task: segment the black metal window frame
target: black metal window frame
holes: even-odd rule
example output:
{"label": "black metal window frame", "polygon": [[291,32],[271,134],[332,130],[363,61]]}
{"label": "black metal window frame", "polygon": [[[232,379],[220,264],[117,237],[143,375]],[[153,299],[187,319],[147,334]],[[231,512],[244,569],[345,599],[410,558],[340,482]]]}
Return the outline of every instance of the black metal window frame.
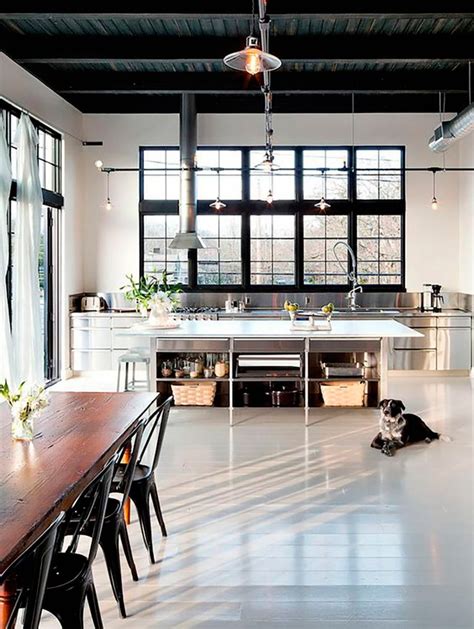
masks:
{"label": "black metal window frame", "polygon": [[[36,129],[51,135],[55,140],[54,158],[56,163],[50,162],[54,169],[54,181],[56,190],[50,190],[42,188],[44,218],[46,227],[45,240],[45,261],[44,265],[45,305],[44,319],[45,333],[45,377],[49,385],[59,378],[59,318],[56,313],[58,303],[59,287],[59,270],[54,271],[59,259],[59,230],[58,225],[53,216],[54,211],[62,209],[64,205],[64,198],[61,193],[62,171],[62,135],[33,117],[31,117],[32,122]],[[11,202],[17,200],[17,183],[14,179],[12,182],[7,213],[7,225],[9,240],[9,257],[7,275],[7,295],[9,302],[11,317],[12,281],[12,247],[14,234],[12,225]],[[22,111],[0,97],[0,114],[4,113],[4,122],[7,141],[11,150],[11,115],[20,118]],[[38,153],[38,160],[41,168],[43,160]]]}
{"label": "black metal window frame", "polygon": [[[348,241],[357,256],[357,215],[399,215],[401,219],[401,282],[396,284],[364,284],[364,292],[405,292],[405,232],[406,200],[405,145],[308,145],[290,146],[284,145],[274,149],[295,150],[295,200],[274,200],[270,209],[267,201],[250,199],[250,152],[254,150],[265,150],[260,146],[200,146],[199,150],[233,149],[242,151],[242,200],[228,200],[222,193],[222,199],[227,206],[221,213],[242,215],[241,251],[242,255],[242,285],[197,285],[197,252],[192,250],[188,251],[189,284],[183,289],[187,292],[211,292],[220,293],[239,290],[247,292],[286,292],[290,291],[319,292],[345,292],[350,284],[304,284],[304,248],[303,215],[321,215],[321,209],[313,207],[317,199],[303,199],[303,151],[339,149],[348,151],[348,198],[341,200],[327,199],[332,206],[324,212],[328,215],[348,215]],[[251,214],[292,214],[295,218],[295,283],[288,285],[252,285],[250,279],[250,218]],[[356,199],[356,183],[355,156],[357,149],[390,150],[399,150],[401,154],[401,198],[394,200],[377,199],[361,200]],[[143,153],[147,150],[177,150],[177,146],[139,146],[139,163],[140,167],[139,188],[139,238],[140,274],[144,273],[144,256],[143,243],[145,215],[162,214],[178,214],[178,201],[148,200],[144,198]],[[208,206],[214,199],[197,199],[197,214],[215,214],[216,210]]]}

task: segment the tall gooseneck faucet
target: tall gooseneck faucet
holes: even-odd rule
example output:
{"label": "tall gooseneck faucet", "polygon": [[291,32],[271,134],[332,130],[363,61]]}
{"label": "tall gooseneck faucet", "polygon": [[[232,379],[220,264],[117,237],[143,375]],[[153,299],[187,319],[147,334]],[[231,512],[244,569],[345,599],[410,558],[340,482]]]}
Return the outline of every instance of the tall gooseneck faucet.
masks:
{"label": "tall gooseneck faucet", "polygon": [[[348,279],[352,283],[352,288],[347,294],[346,298],[348,302],[348,305],[351,310],[357,310],[356,295],[357,292],[362,292],[362,286],[358,283],[357,274],[357,265],[355,255],[353,249],[344,241],[337,241],[333,247],[334,256],[341,267],[346,274]],[[341,259],[338,257],[337,250],[338,246],[343,246],[350,255],[352,268],[348,273]]]}

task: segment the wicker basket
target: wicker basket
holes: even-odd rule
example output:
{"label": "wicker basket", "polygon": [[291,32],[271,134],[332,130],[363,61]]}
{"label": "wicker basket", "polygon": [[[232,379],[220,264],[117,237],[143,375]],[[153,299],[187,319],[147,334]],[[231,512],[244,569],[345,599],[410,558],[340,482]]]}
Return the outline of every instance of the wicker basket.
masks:
{"label": "wicker basket", "polygon": [[365,386],[364,382],[325,382],[320,384],[322,394],[325,406],[338,407],[350,406],[353,407],[360,407],[364,406],[364,400]]}
{"label": "wicker basket", "polygon": [[175,405],[180,406],[212,406],[213,404],[216,392],[216,382],[208,382],[204,383],[192,383],[175,384],[171,385],[172,391],[174,397]]}

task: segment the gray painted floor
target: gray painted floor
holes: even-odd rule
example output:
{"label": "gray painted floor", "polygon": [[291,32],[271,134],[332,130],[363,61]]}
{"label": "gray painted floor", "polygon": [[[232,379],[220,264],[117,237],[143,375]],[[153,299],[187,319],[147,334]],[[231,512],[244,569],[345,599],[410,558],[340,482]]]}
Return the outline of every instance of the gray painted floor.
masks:
{"label": "gray painted floor", "polygon": [[[199,411],[173,410],[157,477],[169,537],[163,541],[154,522],[157,564],[149,566],[135,517],[130,530],[141,581],[134,583],[123,565],[128,620],[120,620],[100,556],[94,572],[105,626],[112,629],[164,627],[310,627],[316,629],[469,629],[473,627],[472,478],[472,432],[473,382],[466,378],[392,379],[389,386],[390,396],[403,398],[409,410],[421,414],[433,429],[453,436],[453,443],[420,444],[399,452],[392,460],[367,447],[377,428],[377,411],[320,410],[312,416],[313,425],[305,430],[300,410],[248,411],[246,421],[229,430],[226,414],[216,409]],[[113,379],[85,378],[62,383],[60,388],[113,389]],[[43,627],[59,626],[45,615]],[[92,626],[87,612],[86,626]]]}

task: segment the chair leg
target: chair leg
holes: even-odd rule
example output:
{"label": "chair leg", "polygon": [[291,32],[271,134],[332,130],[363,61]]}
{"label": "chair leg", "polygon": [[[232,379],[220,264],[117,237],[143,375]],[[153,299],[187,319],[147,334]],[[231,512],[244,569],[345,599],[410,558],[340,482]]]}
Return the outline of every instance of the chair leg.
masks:
{"label": "chair leg", "polygon": [[67,594],[62,590],[58,596],[52,591],[48,592],[43,608],[53,614],[60,622],[62,629],[84,629],[84,610],[86,594],[83,587],[79,587],[71,591]]}
{"label": "chair leg", "polygon": [[135,390],[136,388],[136,363],[134,362],[132,366],[132,389]]}
{"label": "chair leg", "polygon": [[129,364],[127,361],[125,364],[125,385],[124,389],[125,391],[129,391]]}
{"label": "chair leg", "polygon": [[117,392],[120,392],[121,371],[121,362],[118,362],[117,377]]}
{"label": "chair leg", "polygon": [[119,532],[121,541],[123,546],[127,562],[131,571],[133,581],[138,581],[139,579],[134,561],[129,538],[126,524],[123,521],[120,526]]}
{"label": "chair leg", "polygon": [[142,485],[140,488],[134,487],[131,496],[137,510],[144,543],[147,550],[148,550],[150,562],[155,564],[152,535],[151,520],[151,516],[149,502],[150,497],[148,488]]}
{"label": "chair leg", "polygon": [[91,581],[87,590],[87,598],[89,605],[93,622],[95,629],[103,629],[103,624],[100,611],[96,590],[93,581]]}
{"label": "chair leg", "polygon": [[118,603],[121,616],[126,619],[126,613],[124,601],[122,580],[121,573],[120,559],[118,543],[118,530],[116,533],[106,529],[103,529],[100,541],[100,544],[104,553],[107,568],[114,596]]}
{"label": "chair leg", "polygon": [[155,510],[156,515],[160,526],[163,537],[167,537],[167,532],[159,500],[157,488],[154,480],[153,479],[150,490]]}

